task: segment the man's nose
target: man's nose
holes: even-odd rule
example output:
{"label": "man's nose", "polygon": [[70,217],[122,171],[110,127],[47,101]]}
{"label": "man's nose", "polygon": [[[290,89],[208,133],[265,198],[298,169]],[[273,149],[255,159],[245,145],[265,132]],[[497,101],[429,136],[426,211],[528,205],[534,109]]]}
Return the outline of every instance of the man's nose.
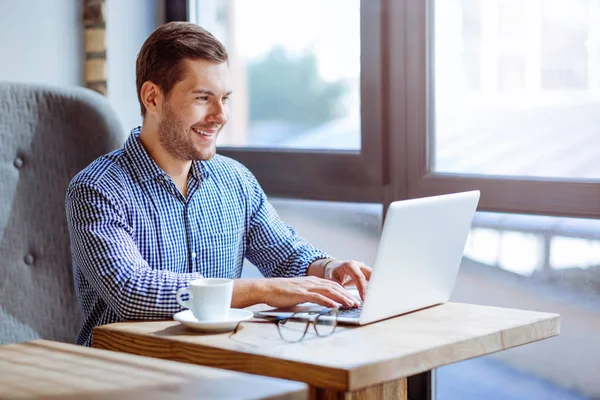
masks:
{"label": "man's nose", "polygon": [[222,104],[218,104],[220,105],[216,105],[212,112],[210,116],[211,117],[211,121],[216,123],[220,125],[224,125],[226,124],[228,119],[226,111],[226,106]]}

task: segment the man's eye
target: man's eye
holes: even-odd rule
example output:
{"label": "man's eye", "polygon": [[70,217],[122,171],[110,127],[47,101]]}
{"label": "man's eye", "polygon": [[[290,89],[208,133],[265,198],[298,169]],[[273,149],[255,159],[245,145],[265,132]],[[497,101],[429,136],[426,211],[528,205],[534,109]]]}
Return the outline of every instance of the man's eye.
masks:
{"label": "man's eye", "polygon": [[225,104],[229,102],[229,97],[224,97],[222,100],[223,103]]}
{"label": "man's eye", "polygon": [[206,101],[208,101],[208,96],[203,96],[199,97],[196,97],[197,100]]}

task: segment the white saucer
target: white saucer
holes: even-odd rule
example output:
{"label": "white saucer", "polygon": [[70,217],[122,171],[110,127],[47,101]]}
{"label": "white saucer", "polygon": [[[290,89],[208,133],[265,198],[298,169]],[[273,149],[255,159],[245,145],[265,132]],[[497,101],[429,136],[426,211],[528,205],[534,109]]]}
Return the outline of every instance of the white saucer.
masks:
{"label": "white saucer", "polygon": [[219,321],[200,321],[195,318],[191,310],[184,310],[173,315],[173,319],[192,329],[205,332],[221,332],[233,330],[239,322],[253,318],[254,314],[250,311],[245,309],[239,309],[231,308],[229,314],[228,319]]}

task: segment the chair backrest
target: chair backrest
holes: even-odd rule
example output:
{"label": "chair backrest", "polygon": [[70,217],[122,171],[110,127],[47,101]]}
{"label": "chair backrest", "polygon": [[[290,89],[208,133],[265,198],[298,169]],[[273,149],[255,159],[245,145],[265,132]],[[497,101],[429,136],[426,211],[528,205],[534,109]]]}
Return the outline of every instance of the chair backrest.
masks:
{"label": "chair backrest", "polygon": [[74,87],[64,88],[18,83],[0,82],[0,344],[41,338],[73,343],[81,323],[81,313],[73,283],[70,249],[64,202],[66,189],[71,178],[96,158],[120,146],[125,135],[117,116],[104,97],[87,89]]}

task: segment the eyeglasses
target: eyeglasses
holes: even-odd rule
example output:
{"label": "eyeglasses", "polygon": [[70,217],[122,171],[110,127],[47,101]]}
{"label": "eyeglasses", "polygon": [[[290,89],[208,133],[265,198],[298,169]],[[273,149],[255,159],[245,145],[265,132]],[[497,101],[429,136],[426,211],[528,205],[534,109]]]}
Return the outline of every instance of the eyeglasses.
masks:
{"label": "eyeglasses", "polygon": [[332,335],[336,328],[338,317],[338,308],[326,308],[326,309],[315,311],[308,311],[298,312],[286,317],[278,316],[261,316],[262,319],[258,320],[242,321],[237,324],[231,335],[236,334],[242,323],[272,323],[276,324],[280,338],[287,342],[293,343],[301,341],[306,335],[309,329],[309,325],[312,324],[316,334],[320,337],[326,337]]}

